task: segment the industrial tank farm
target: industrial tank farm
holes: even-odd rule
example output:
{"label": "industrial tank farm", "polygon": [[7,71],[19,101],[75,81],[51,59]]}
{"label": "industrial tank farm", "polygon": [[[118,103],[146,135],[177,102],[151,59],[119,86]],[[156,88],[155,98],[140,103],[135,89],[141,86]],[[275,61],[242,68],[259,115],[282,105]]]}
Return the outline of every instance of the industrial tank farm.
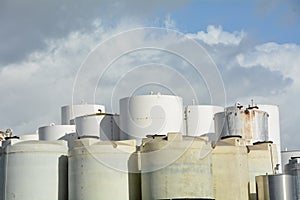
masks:
{"label": "industrial tank farm", "polygon": [[298,154],[289,151],[281,161],[280,145],[279,106],[254,104],[245,106],[238,104],[226,107],[219,105],[183,105],[183,97],[158,94],[127,97],[120,100],[120,113],[116,114],[107,113],[104,105],[96,104],[85,104],[69,105],[61,107],[61,124],[57,125],[53,124],[39,127],[35,134],[12,133],[10,129],[0,133],[0,137],[2,141],[0,155],[0,200],[97,200],[101,199],[132,200],[172,199],[225,200],[299,200],[299,177],[300,171]]}

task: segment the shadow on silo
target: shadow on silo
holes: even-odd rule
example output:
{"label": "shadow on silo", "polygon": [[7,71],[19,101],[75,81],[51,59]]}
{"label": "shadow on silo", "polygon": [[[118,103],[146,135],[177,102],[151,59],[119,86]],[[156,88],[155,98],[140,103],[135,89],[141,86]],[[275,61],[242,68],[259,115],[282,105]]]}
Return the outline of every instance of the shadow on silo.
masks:
{"label": "shadow on silo", "polygon": [[66,156],[60,156],[58,162],[58,200],[67,200],[68,198],[68,157]]}
{"label": "shadow on silo", "polygon": [[138,152],[132,153],[128,161],[128,174],[129,196],[129,200],[140,200],[141,198],[141,175],[140,171],[138,167],[138,156],[139,158]]}

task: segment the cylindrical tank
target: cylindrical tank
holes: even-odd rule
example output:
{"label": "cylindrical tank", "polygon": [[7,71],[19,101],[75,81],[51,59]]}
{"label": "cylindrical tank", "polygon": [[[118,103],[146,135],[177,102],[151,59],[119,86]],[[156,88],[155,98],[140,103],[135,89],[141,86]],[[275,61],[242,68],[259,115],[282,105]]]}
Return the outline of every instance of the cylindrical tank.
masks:
{"label": "cylindrical tank", "polygon": [[181,132],[183,128],[183,107],[182,98],[177,96],[167,95],[162,95],[159,94],[155,95],[146,95],[136,96],[124,98],[120,100],[120,126],[121,132],[120,139],[136,139],[138,146],[141,142],[141,139],[147,135],[160,134],[166,134],[169,132]]}
{"label": "cylindrical tank", "polygon": [[67,125],[74,124],[73,121],[76,117],[98,113],[99,111],[104,112],[105,112],[105,108],[103,105],[91,104],[80,104],[76,105],[68,105],[61,107],[61,124],[63,125]]}
{"label": "cylindrical tank", "polygon": [[261,175],[269,174],[273,174],[279,170],[275,169],[277,168],[278,159],[277,154],[277,146],[276,144],[272,144],[272,142],[262,142],[260,143],[256,143],[252,145],[247,146],[248,150],[248,161],[249,181],[250,179],[249,188],[249,199],[252,200],[257,200],[256,188],[256,184],[255,177]]}
{"label": "cylindrical tank", "polygon": [[291,151],[283,151],[281,152],[281,156],[282,160],[281,161],[283,170],[285,171],[285,167],[289,162],[289,160],[293,157],[300,157],[300,150],[295,150]]}
{"label": "cylindrical tank", "polygon": [[216,113],[214,118],[215,122],[216,133],[221,133],[221,137],[232,136],[238,135],[245,139],[247,144],[252,144],[255,142],[268,141],[268,113],[255,109],[251,109],[245,108],[247,109],[231,109],[220,113]]}
{"label": "cylindrical tank", "polygon": [[[273,142],[276,146],[277,148],[278,164],[282,164],[281,165],[279,169],[279,172],[282,172],[283,166],[288,163],[288,159],[286,163],[282,162],[281,153],[281,149],[280,130],[280,125],[279,112],[279,108],[277,105],[259,104],[254,105],[261,111],[267,112],[269,117],[268,118],[268,140]],[[228,111],[238,109],[236,108],[242,105],[239,104],[238,105],[227,107],[226,110]],[[246,106],[242,106],[244,109]]]}
{"label": "cylindrical tank", "polygon": [[100,136],[100,125],[101,121],[104,117],[104,115],[92,114],[94,115],[88,115],[77,117],[75,119],[76,131],[79,138],[86,137],[92,137],[99,138]]}
{"label": "cylindrical tank", "polygon": [[211,165],[211,146],[207,139],[200,137],[184,137],[179,133],[169,133],[167,136],[157,135],[144,139],[141,148],[141,164],[142,200],[163,199],[214,199]]}
{"label": "cylindrical tank", "polygon": [[249,181],[248,166],[248,152],[247,148],[245,144],[245,140],[237,136],[231,137],[230,136],[217,142],[216,146],[212,152],[212,162],[213,178],[215,197],[216,200],[241,200],[248,199],[248,185]]}
{"label": "cylindrical tank", "polygon": [[46,126],[38,128],[39,141],[40,140],[50,141],[59,140],[64,140],[68,141],[68,146],[71,147],[72,147],[75,139],[77,139],[77,133],[76,135],[75,125],[59,125],[51,124],[48,126]]}
{"label": "cylindrical tank", "polygon": [[[281,164],[281,148],[280,129],[280,124],[279,111],[279,107],[276,105],[271,105],[261,104],[256,105],[258,106],[259,110],[263,111],[268,113],[269,117],[268,118],[268,140],[274,142],[272,143],[276,144],[277,150],[278,159],[278,163]],[[283,164],[280,168],[280,173],[282,170]]]}
{"label": "cylindrical tank", "polygon": [[68,149],[65,141],[23,141],[12,139],[14,140],[8,140],[3,144],[4,152],[4,188],[3,192],[5,200],[31,200],[35,199],[46,200],[54,200],[52,199],[65,200],[68,198],[67,173],[67,155]]}
{"label": "cylindrical tank", "polygon": [[298,199],[300,199],[300,157],[293,157],[288,161],[290,162],[286,165],[285,166],[285,173],[288,174],[295,176],[296,176],[297,180],[297,187],[298,195]]}
{"label": "cylindrical tank", "polygon": [[19,135],[19,139],[22,140],[39,140],[39,136],[38,133],[35,133],[31,134],[25,134]]}
{"label": "cylindrical tank", "polygon": [[132,155],[136,150],[136,144],[135,140],[121,141],[114,142],[110,141],[100,141],[94,138],[82,138],[75,141],[74,149],[73,147],[69,153],[69,200],[74,200],[105,199],[114,199],[123,200],[140,199],[140,196],[138,180],[134,178],[134,174],[131,174],[131,170],[137,170],[132,168],[137,168],[137,159],[132,159]]}
{"label": "cylindrical tank", "polygon": [[186,130],[186,134],[189,136],[198,136],[210,133],[215,133],[214,122],[213,117],[214,119],[214,114],[224,111],[224,108],[220,106],[208,105],[188,105],[185,110],[186,118],[186,126],[187,126]]}
{"label": "cylindrical tank", "polygon": [[109,114],[105,113],[96,113],[98,114],[86,115],[78,117],[75,118],[76,130],[78,137],[92,137],[99,138],[100,136],[100,140],[104,141],[111,140],[109,141],[114,141],[119,140],[119,129],[117,125],[118,121],[118,115]]}
{"label": "cylindrical tank", "polygon": [[278,174],[274,175],[266,175],[258,176],[256,177],[256,181],[258,192],[257,190],[258,196],[258,200],[298,200],[297,195],[296,178],[295,176],[284,174]]}

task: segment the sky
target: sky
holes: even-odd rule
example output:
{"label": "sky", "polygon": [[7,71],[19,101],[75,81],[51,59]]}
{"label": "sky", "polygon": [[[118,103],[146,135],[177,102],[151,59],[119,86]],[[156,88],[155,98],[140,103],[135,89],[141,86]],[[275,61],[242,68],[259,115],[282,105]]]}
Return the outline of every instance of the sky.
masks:
{"label": "sky", "polygon": [[[109,112],[118,112],[118,100],[123,97],[152,91],[183,96],[185,105],[190,104],[195,97],[198,104],[208,104],[231,105],[237,101],[248,105],[253,98],[256,103],[279,105],[280,111],[281,138],[282,148],[300,149],[297,123],[300,119],[300,112],[297,112],[300,93],[300,4],[297,0],[250,1],[192,0],[139,1],[135,0],[120,1],[98,0],[77,1],[61,0],[46,1],[36,0],[21,1],[15,0],[0,0],[0,83],[1,102],[0,131],[11,127],[16,135],[35,132],[38,127],[52,123],[60,124],[60,107],[67,104],[84,102],[105,104]],[[114,53],[120,53],[119,58],[108,64]],[[199,73],[192,64],[202,67]],[[138,49],[142,45],[153,48]],[[195,41],[199,47],[195,47],[191,41]],[[108,68],[104,69],[104,62]]]}

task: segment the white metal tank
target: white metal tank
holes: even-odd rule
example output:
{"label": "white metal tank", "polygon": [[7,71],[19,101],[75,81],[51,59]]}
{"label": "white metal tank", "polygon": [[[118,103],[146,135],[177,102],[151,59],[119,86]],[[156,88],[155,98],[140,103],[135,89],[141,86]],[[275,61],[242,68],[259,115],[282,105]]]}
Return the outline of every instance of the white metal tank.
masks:
{"label": "white metal tank", "polygon": [[73,143],[76,138],[77,140],[76,128],[75,130],[75,125],[56,125],[53,123],[48,126],[46,126],[38,128],[39,141],[40,140],[50,141],[59,140],[64,140],[68,141],[68,146],[71,147],[73,146]]}
{"label": "white metal tank", "polygon": [[105,106],[101,105],[93,104],[79,104],[75,105],[68,105],[61,107],[61,124],[63,125],[67,125],[74,124],[73,121],[75,118],[80,116],[93,114],[98,113],[101,109],[101,112],[105,113]]}
{"label": "white metal tank", "polygon": [[[260,111],[261,110],[267,112],[269,116],[268,119],[268,137],[269,141],[272,141],[275,145],[276,143],[278,158],[279,163],[281,163],[281,145],[280,130],[280,126],[279,107],[276,105],[258,104],[257,105]],[[281,172],[283,167],[284,166],[281,166],[280,171]]]}
{"label": "white metal tank", "polygon": [[23,134],[18,136],[20,140],[39,140],[39,136],[38,133],[34,133],[32,134]]}
{"label": "white metal tank", "polygon": [[211,163],[211,146],[206,137],[184,137],[179,133],[169,133],[167,136],[157,135],[152,136],[143,140],[143,144],[141,146],[141,164],[142,198],[144,200],[161,199],[214,199]]}
{"label": "white metal tank", "polygon": [[256,142],[268,141],[268,113],[258,110],[255,108],[250,107],[245,109],[243,108],[239,109],[239,108],[232,109],[232,108],[228,109],[224,112],[216,113],[214,117],[216,133],[221,133],[221,137],[234,136],[238,135],[245,139],[247,144],[252,144]]}
{"label": "white metal tank", "polygon": [[120,100],[120,127],[121,131],[120,136],[121,139],[136,139],[138,146],[141,142],[141,139],[147,135],[160,134],[166,134],[169,132],[182,132],[183,128],[183,107],[182,98],[177,96],[156,94],[154,95],[146,95],[136,96],[124,98]]}
{"label": "white metal tank", "polygon": [[100,138],[100,140],[105,141],[109,140],[114,141],[119,140],[119,129],[117,125],[118,121],[118,115],[109,114],[105,113],[96,113],[98,114],[86,115],[78,117],[75,118],[76,130],[77,134],[79,138],[85,137],[89,137]]}
{"label": "white metal tank", "polygon": [[65,200],[68,198],[67,193],[68,189],[67,184],[67,154],[68,150],[66,141],[23,141],[12,139],[14,140],[7,140],[3,145],[5,155],[4,156],[4,188],[3,192],[5,200],[31,200],[35,199],[44,200]]}
{"label": "white metal tank", "polygon": [[137,159],[132,159],[132,155],[136,150],[136,144],[135,140],[119,141],[115,142],[109,141],[100,141],[94,138],[82,138],[75,141],[74,148],[69,151],[69,200],[75,200],[106,199],[113,199],[124,200],[139,199],[139,191],[138,176],[134,179],[134,174],[130,174],[131,170],[137,170],[129,168],[133,167],[137,168]]}
{"label": "white metal tank", "polygon": [[213,117],[214,119],[214,114],[225,111],[224,110],[224,108],[220,106],[208,105],[188,105],[185,110],[186,120],[186,135],[191,136],[198,136],[211,133],[215,133],[214,122]]}
{"label": "white metal tank", "polygon": [[93,115],[88,115],[77,117],[75,119],[76,131],[79,138],[86,137],[91,137],[98,138],[99,140],[100,134],[100,124],[105,115],[95,114],[91,114]]}

